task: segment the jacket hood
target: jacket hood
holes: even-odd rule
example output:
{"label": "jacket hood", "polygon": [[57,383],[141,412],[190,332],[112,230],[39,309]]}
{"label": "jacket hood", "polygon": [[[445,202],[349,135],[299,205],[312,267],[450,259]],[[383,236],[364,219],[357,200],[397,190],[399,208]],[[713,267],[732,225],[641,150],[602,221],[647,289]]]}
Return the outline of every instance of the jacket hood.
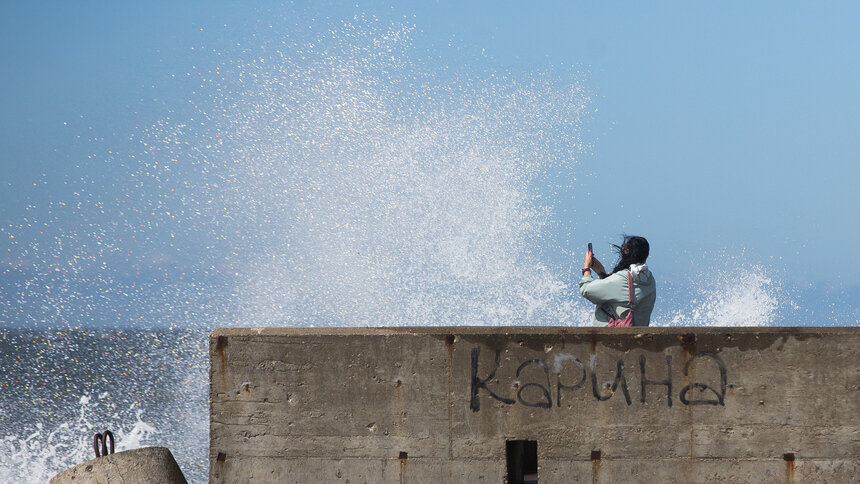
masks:
{"label": "jacket hood", "polygon": [[651,274],[648,267],[644,262],[640,264],[634,264],[630,265],[629,270],[631,271],[632,277],[634,281],[638,281],[643,283],[647,283],[651,278]]}

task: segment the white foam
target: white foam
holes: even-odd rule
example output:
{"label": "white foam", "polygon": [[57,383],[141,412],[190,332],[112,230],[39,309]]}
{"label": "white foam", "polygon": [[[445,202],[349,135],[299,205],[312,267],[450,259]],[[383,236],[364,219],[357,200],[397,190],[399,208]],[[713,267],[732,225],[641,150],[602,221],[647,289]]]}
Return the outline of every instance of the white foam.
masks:
{"label": "white foam", "polygon": [[722,258],[713,260],[713,265],[721,268],[710,268],[693,279],[692,283],[695,290],[695,297],[688,301],[680,301],[680,308],[674,308],[664,320],[658,321],[654,325],[679,326],[761,326],[774,325],[780,303],[781,287],[762,265],[754,264],[744,264]]}
{"label": "white foam", "polygon": [[[6,435],[0,439],[0,482],[9,483],[44,483],[49,481],[53,476],[69,467],[82,463],[95,457],[92,445],[93,434],[104,431],[90,423],[90,416],[95,414],[110,415],[103,404],[94,407],[91,403],[92,399],[90,395],[82,395],[79,401],[78,417],[70,422],[55,423],[51,427],[39,422],[19,435]],[[103,417],[99,420],[107,427],[114,429],[117,451],[132,449],[147,445],[153,445],[151,438],[156,432],[154,426],[144,423],[141,419],[142,412],[138,410],[134,424],[129,425],[123,424],[125,415],[114,415],[108,418]]]}

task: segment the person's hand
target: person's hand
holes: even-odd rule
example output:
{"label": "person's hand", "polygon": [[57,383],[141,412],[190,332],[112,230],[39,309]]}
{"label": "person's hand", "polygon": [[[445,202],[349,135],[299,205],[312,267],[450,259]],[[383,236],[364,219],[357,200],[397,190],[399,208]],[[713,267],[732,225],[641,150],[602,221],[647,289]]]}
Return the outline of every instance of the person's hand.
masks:
{"label": "person's hand", "polygon": [[591,266],[594,270],[601,278],[605,276],[606,272],[604,267],[598,259],[592,255],[591,258]]}
{"label": "person's hand", "polygon": [[585,259],[583,267],[585,269],[589,269],[592,267],[593,259],[593,253],[590,251],[586,251]]}

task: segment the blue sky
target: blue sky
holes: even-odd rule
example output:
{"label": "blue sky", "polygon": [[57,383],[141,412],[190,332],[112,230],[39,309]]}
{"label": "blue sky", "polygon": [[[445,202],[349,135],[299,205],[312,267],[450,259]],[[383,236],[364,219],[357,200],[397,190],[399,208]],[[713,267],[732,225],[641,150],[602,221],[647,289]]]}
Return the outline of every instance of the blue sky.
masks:
{"label": "blue sky", "polygon": [[855,186],[860,175],[856,159],[860,150],[860,37],[855,26],[860,9],[854,2],[809,3],[803,2],[543,2],[539,8],[520,2],[312,2],[283,6],[278,2],[51,2],[4,2],[0,8],[0,92],[5,93],[0,123],[0,164],[4,174],[0,188],[0,215],[5,224],[20,224],[27,205],[42,206],[46,200],[72,194],[76,184],[67,182],[106,168],[86,158],[95,145],[121,142],[140,125],[164,115],[157,109],[184,102],[193,87],[170,78],[202,60],[199,49],[220,49],[248,37],[272,15],[295,14],[295,25],[316,17],[348,18],[359,11],[418,24],[417,43],[424,46],[455,45],[484,52],[483,61],[497,68],[526,73],[566,65],[582,72],[596,111],[585,124],[585,137],[594,146],[578,168],[582,183],[571,200],[559,201],[555,208],[560,218],[575,210],[579,220],[572,243],[595,242],[599,248],[623,231],[648,236],[663,274],[676,275],[707,258],[740,253],[742,264],[764,263],[782,278],[826,284],[857,284],[858,252],[851,250],[860,233],[855,214],[860,202]]}

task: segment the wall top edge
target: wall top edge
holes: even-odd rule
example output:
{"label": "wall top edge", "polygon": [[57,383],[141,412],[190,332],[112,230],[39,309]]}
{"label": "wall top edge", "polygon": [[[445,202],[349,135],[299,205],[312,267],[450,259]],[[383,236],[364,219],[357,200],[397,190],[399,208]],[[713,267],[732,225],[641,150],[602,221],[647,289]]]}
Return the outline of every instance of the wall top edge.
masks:
{"label": "wall top edge", "polygon": [[360,335],[373,336],[400,335],[494,335],[595,335],[606,336],[627,334],[631,335],[738,334],[753,334],[772,335],[776,334],[821,335],[860,335],[860,327],[645,327],[621,328],[538,326],[412,326],[386,327],[286,327],[261,327],[219,328],[212,331],[210,337],[267,335],[274,336],[356,336]]}

